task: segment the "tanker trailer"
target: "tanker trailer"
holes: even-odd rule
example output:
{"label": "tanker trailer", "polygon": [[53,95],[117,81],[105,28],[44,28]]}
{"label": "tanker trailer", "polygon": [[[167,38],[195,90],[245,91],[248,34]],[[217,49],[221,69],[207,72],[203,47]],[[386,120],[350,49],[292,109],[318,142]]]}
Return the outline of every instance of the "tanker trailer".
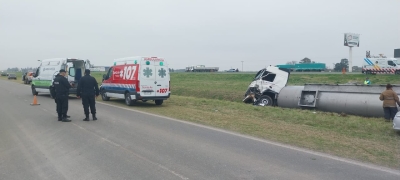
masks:
{"label": "tanker trailer", "polygon": [[[346,84],[306,84],[303,86],[286,86],[288,79],[284,80],[285,74],[289,77],[289,73],[281,69],[268,67],[269,68],[259,71],[253,81],[250,85],[245,95],[244,103],[253,103],[254,105],[269,106],[277,106],[285,108],[293,108],[310,109],[329,112],[344,113],[354,115],[369,117],[383,117],[384,115],[382,105],[382,101],[379,100],[380,93],[386,89],[386,85],[368,85]],[[272,74],[280,78],[271,79],[271,82],[264,78],[266,73],[268,77]],[[393,85],[393,90],[398,93],[400,92],[400,85]]]}

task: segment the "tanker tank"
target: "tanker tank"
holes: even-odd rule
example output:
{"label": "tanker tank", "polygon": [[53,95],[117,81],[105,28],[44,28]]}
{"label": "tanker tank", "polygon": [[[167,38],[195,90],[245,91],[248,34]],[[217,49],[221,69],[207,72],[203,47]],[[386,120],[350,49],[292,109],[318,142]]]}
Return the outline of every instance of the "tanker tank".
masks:
{"label": "tanker tank", "polygon": [[[380,94],[386,89],[386,85],[360,85],[338,84],[334,85],[324,84],[306,84],[303,86],[288,86],[284,87],[280,92],[277,99],[277,103],[279,107],[288,108],[292,108],[313,109],[321,111],[341,113],[369,117],[383,117],[384,115],[382,103],[379,98]],[[400,85],[393,85],[393,90],[398,93],[400,92]]]}

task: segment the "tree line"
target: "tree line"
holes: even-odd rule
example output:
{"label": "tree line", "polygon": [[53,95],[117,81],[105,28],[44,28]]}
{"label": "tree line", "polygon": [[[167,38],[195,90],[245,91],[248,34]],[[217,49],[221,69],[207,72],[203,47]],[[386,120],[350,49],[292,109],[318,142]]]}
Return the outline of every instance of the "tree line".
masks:
{"label": "tree line", "polygon": [[[343,68],[345,68],[347,72],[349,68],[348,59],[344,58],[340,60],[340,62],[334,64],[333,71],[342,71]],[[315,63],[315,61],[313,61],[309,58],[306,57],[304,58],[298,62],[296,61],[290,61],[285,64],[298,64],[296,63],[302,64],[306,64]],[[355,66],[353,66],[353,71],[361,71],[361,67]]]}

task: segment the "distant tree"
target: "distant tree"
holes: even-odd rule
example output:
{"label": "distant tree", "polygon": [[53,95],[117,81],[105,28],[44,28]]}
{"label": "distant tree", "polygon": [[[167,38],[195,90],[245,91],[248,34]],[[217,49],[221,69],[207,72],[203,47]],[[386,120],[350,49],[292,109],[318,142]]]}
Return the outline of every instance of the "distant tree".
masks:
{"label": "distant tree", "polygon": [[297,61],[290,61],[285,64],[291,65],[296,64],[297,64]]}
{"label": "distant tree", "polygon": [[344,68],[348,69],[348,59],[344,59],[346,58],[342,59],[341,59],[340,63],[336,63],[335,66],[334,70],[337,71],[342,71],[343,67]]}
{"label": "distant tree", "polygon": [[311,63],[311,59],[310,59],[306,57],[302,59],[302,61],[301,59],[299,63],[304,63],[302,64],[307,63]]}

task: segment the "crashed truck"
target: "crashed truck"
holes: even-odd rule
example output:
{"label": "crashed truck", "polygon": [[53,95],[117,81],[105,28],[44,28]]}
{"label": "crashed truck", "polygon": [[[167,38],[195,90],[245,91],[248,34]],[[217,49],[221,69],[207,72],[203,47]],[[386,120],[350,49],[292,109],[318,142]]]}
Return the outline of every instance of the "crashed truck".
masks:
{"label": "crashed truck", "polygon": [[[245,93],[243,102],[261,106],[276,106],[284,108],[291,108],[310,109],[328,112],[342,113],[367,117],[383,117],[384,115],[382,103],[379,99],[380,94],[386,89],[386,85],[374,85],[352,84],[305,84],[302,86],[286,86],[290,75],[290,70],[271,66],[268,67],[263,69],[258,72]],[[400,92],[400,85],[393,85],[393,90],[398,93]]]}

